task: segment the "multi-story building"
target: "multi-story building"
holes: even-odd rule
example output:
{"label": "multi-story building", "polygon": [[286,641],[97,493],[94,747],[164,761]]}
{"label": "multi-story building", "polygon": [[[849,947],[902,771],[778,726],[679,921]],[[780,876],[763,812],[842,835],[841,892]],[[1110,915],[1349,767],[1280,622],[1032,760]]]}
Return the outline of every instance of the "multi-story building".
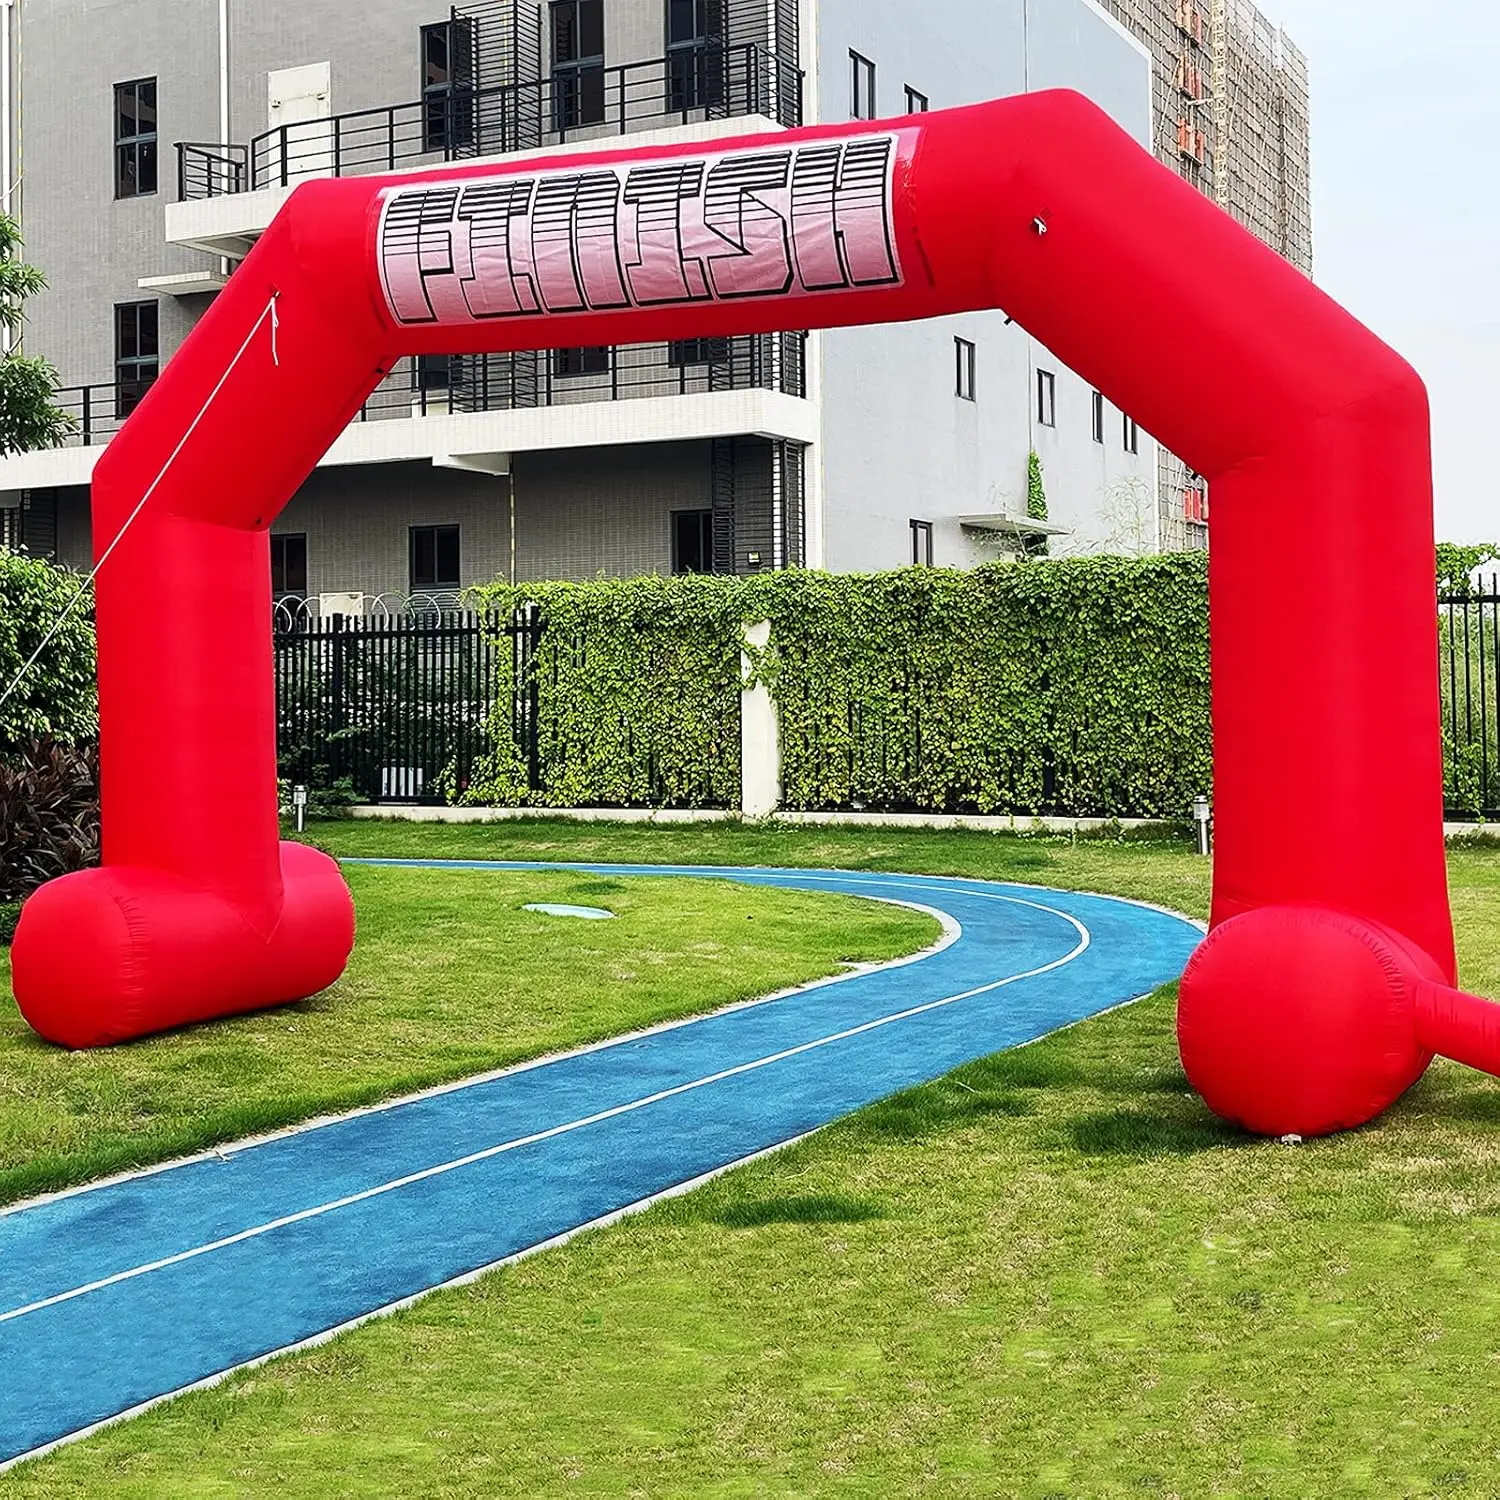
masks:
{"label": "multi-story building", "polygon": [[[1304,273],[1313,274],[1308,70],[1306,56],[1248,0],[1102,0],[1109,11],[1150,49],[1154,75],[1153,145],[1157,155]],[[1207,546],[1207,493],[1201,480],[1165,449],[1160,450],[1158,533],[1165,549],[1200,548]],[[1194,359],[1192,329],[1183,328],[1183,363],[1190,368]]]}
{"label": "multi-story building", "polygon": [[[898,0],[467,0],[448,10],[430,0],[110,0],[0,0],[6,52],[2,186],[51,289],[31,304],[26,348],[57,364],[78,430],[64,449],[0,458],[0,507],[9,534],[78,566],[89,558],[87,487],[95,459],[300,180],[319,175],[414,171],[452,160],[559,158],[628,136],[632,145],[730,137],[821,120],[885,117],[1058,85],[1082,89],[1146,144],[1153,138],[1149,50],[1090,0],[949,0],[944,18]],[[971,562],[1052,541],[1053,550],[1158,549],[1157,445],[999,312],[913,325],[517,355],[406,360],[385,380],[273,526],[274,584],[287,596],[429,594],[488,580],[698,570],[747,572],[802,563],[840,569]],[[1046,525],[1027,517],[1030,454],[1040,455],[1051,510]]]}

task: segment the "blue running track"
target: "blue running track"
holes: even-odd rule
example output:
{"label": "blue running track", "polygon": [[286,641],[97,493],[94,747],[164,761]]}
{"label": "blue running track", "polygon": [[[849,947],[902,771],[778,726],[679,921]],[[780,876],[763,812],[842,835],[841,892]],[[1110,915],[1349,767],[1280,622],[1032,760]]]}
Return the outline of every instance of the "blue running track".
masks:
{"label": "blue running track", "polygon": [[[273,1353],[298,1346],[787,1142],[889,1094],[1124,1003],[1178,977],[1202,934],[1185,919],[1115,899],[958,879],[818,871],[598,865],[562,867],[600,875],[706,875],[758,885],[850,893],[924,906],[946,917],[947,939],[930,954],[345,1117],[0,1212],[0,1465]],[[538,865],[372,861],[521,871]]]}

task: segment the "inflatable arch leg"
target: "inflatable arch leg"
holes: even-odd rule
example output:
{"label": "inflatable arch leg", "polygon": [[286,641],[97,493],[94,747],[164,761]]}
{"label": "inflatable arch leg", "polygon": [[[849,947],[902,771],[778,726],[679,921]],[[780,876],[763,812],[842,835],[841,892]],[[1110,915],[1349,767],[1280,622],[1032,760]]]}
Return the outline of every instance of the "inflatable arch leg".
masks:
{"label": "inflatable arch leg", "polygon": [[[150,496],[97,583],[106,866],[44,887],[26,907],[14,949],[14,988],[25,1015],[47,1038],[90,1046],[309,994],[337,978],[352,944],[352,911],[335,867],[313,853],[277,845],[267,527],[398,356],[638,342],[904,320],[1000,307],[1210,480],[1216,497],[1211,583],[1218,846],[1213,935],[1185,980],[1182,1037],[1190,1073],[1214,1105],[1257,1129],[1330,1129],[1368,1117],[1408,1084],[1439,1044],[1487,1067],[1500,1062],[1492,1025],[1457,1000],[1442,842],[1429,430],[1425,391],[1412,369],[1303,277],[1157,162],[1080,96],[1057,91],[899,120],[664,148],[561,155],[301,186],[100,461],[93,491],[97,548]],[[1386,1016],[1387,1062],[1334,1088],[1330,1059],[1372,1006]],[[1295,1097],[1253,1069],[1292,1067],[1274,1048],[1243,1050],[1275,1014],[1300,1037],[1321,1037]],[[1196,331],[1195,371],[1174,373],[1181,328]],[[171,787],[172,815],[161,815],[149,785]]]}

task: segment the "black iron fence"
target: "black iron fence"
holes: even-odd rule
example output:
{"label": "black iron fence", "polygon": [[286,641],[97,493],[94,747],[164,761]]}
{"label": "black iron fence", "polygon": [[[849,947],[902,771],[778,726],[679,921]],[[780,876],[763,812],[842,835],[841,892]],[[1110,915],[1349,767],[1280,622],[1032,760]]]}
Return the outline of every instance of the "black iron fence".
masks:
{"label": "black iron fence", "polygon": [[[483,356],[434,356],[401,359],[361,407],[359,421],[459,413],[475,413],[761,388],[802,398],[806,392],[806,334],[775,334],[686,340],[668,344],[632,345]],[[104,446],[117,434],[136,402],[111,382],[58,389],[52,400],[74,420],[64,446]]]}
{"label": "black iron fence", "polygon": [[1500,819],[1500,579],[1499,575],[1473,589],[1445,594],[1440,601],[1440,650],[1446,802],[1450,815],[1462,818]]}
{"label": "black iron fence", "polygon": [[500,688],[514,682],[511,728],[533,780],[539,777],[536,692],[531,662],[544,625],[534,612],[509,618],[465,611],[416,610],[409,615],[364,619],[335,615],[328,620],[290,622],[280,613],[273,639],[280,775],[287,780],[325,789],[340,786],[360,802],[441,803],[462,793],[484,751]]}
{"label": "black iron fence", "polygon": [[802,74],[794,65],[759,44],[700,47],[675,51],[670,57],[608,68],[590,65],[560,70],[548,78],[491,87],[457,87],[418,100],[273,128],[244,144],[178,142],[178,192],[183,201],[287,185],[307,177],[358,175],[541,148],[571,140],[603,138],[674,124],[761,114],[789,128],[802,122]]}

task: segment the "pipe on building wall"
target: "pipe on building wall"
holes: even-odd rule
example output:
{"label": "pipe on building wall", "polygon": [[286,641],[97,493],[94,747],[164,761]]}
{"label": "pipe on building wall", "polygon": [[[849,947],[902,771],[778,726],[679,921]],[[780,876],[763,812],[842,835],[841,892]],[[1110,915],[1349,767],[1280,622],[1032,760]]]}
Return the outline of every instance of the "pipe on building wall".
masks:
{"label": "pipe on building wall", "polygon": [[219,139],[222,145],[230,141],[230,54],[229,0],[218,0],[219,80]]}
{"label": "pipe on building wall", "polygon": [[[15,187],[14,169],[13,46],[14,0],[0,0],[0,210],[10,215],[13,211],[12,199]],[[20,330],[6,330],[3,341],[4,352],[10,353],[20,342]]]}
{"label": "pipe on building wall", "polygon": [[[219,82],[219,142],[226,147],[230,141],[230,33],[229,0],[218,0]],[[233,268],[229,256],[222,256],[219,263],[221,274],[227,278]]]}

